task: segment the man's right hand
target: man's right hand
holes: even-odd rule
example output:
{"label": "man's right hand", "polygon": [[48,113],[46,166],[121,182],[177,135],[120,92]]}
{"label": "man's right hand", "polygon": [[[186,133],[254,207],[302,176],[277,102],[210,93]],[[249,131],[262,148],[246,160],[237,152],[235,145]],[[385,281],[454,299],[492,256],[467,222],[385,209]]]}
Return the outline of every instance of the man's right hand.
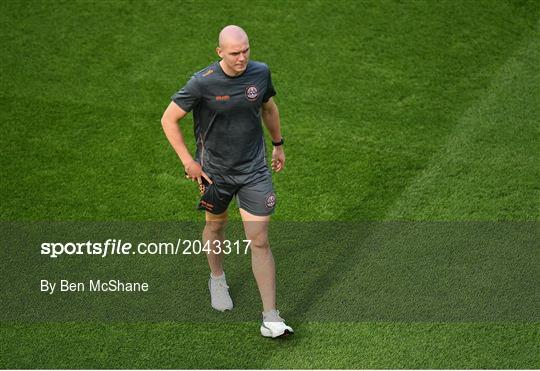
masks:
{"label": "man's right hand", "polygon": [[204,178],[209,184],[213,183],[206,173],[202,171],[202,168],[199,163],[194,160],[190,161],[185,167],[186,178],[195,181],[195,180],[200,184],[198,185],[202,184],[202,178]]}

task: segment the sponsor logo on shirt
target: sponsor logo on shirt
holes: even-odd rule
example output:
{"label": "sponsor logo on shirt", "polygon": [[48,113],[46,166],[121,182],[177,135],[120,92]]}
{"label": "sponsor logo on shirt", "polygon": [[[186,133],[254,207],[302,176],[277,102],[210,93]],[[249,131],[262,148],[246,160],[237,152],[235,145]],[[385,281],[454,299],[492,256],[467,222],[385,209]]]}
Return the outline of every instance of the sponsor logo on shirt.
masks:
{"label": "sponsor logo on shirt", "polygon": [[213,69],[209,69],[209,70],[205,72],[205,73],[201,76],[206,77],[214,72],[214,71]]}
{"label": "sponsor logo on shirt", "polygon": [[217,96],[214,98],[218,101],[227,101],[231,98],[230,97],[229,95],[225,95],[221,96]]}
{"label": "sponsor logo on shirt", "polygon": [[247,87],[245,91],[245,94],[248,100],[253,101],[254,101],[258,98],[259,94],[259,92],[256,86],[255,85],[251,85]]}

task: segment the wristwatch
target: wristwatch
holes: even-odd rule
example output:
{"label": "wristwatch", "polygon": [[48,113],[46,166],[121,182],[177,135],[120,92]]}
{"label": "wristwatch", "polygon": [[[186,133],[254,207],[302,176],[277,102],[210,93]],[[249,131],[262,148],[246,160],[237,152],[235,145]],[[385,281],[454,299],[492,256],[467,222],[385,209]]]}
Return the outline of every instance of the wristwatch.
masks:
{"label": "wristwatch", "polygon": [[279,146],[283,145],[284,144],[284,140],[282,137],[281,140],[278,142],[276,142],[272,141],[272,145],[276,147]]}

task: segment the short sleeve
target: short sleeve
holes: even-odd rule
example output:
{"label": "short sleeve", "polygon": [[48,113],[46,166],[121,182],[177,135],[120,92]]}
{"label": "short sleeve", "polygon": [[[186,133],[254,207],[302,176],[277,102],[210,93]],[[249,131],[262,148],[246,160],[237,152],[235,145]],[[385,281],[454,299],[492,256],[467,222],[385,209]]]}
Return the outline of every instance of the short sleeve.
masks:
{"label": "short sleeve", "polygon": [[270,70],[268,70],[268,76],[267,87],[265,93],[263,97],[263,101],[264,103],[268,102],[270,98],[276,95],[276,92],[273,85],[272,81],[271,74]]}
{"label": "short sleeve", "polygon": [[200,88],[196,77],[192,77],[187,83],[184,87],[174,94],[171,98],[176,104],[186,112],[189,112],[199,103],[201,96]]}

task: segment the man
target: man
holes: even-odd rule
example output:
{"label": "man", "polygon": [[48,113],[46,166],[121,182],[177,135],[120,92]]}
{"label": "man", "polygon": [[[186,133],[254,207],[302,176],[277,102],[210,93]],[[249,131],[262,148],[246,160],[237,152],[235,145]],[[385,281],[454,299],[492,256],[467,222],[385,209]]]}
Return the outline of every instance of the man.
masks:
{"label": "man", "polygon": [[[187,178],[198,182],[202,194],[198,209],[206,211],[206,223],[203,233],[203,242],[223,241],[227,215],[227,209],[232,197],[236,196],[247,239],[251,241],[252,268],[263,303],[263,319],[260,331],[264,337],[277,337],[293,333],[292,328],[286,325],[276,309],[275,265],[268,241],[268,224],[275,207],[276,200],[266,159],[261,117],[271,136],[273,145],[271,168],[278,173],[283,169],[285,161],[278,108],[272,98],[276,93],[273,86],[269,69],[265,64],[249,60],[250,50],[248,36],[239,26],[229,25],[219,33],[219,46],[215,49],[221,60],[196,73],[181,90],[174,95],[161,120],[165,134],[182,162]],[[231,310],[233,306],[223,268],[223,252],[207,254],[210,271],[209,287],[212,307],[220,311]],[[178,122],[193,110],[197,148],[195,160],[186,147]]]}

